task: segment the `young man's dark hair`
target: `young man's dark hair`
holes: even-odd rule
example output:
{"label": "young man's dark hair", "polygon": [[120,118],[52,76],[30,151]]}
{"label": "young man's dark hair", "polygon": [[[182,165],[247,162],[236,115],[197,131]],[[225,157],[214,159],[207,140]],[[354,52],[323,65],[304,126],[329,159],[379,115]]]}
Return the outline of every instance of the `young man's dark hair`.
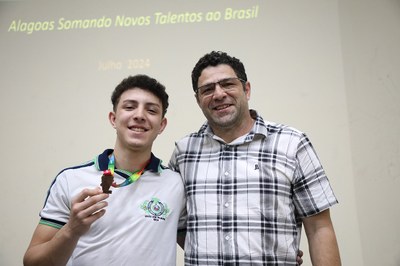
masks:
{"label": "young man's dark hair", "polygon": [[168,100],[169,96],[166,92],[165,86],[160,83],[155,79],[143,74],[140,75],[130,76],[121,81],[121,83],[117,85],[111,96],[111,101],[113,106],[113,110],[115,111],[120,99],[120,97],[125,91],[136,87],[146,91],[150,92],[160,99],[162,105],[163,111],[162,116],[164,117],[167,111],[169,105]]}

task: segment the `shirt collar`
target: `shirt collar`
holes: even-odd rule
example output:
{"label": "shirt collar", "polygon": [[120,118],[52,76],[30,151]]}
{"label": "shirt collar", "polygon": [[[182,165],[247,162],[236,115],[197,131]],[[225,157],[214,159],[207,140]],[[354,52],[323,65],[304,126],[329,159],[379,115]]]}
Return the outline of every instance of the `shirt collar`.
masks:
{"label": "shirt collar", "polygon": [[[108,170],[109,156],[113,153],[113,149],[106,149],[104,152],[97,156],[94,160],[97,170],[101,171]],[[150,161],[145,170],[149,170],[153,172],[160,173],[162,170],[161,163],[163,162],[158,158],[152,153],[151,152],[151,156]]]}

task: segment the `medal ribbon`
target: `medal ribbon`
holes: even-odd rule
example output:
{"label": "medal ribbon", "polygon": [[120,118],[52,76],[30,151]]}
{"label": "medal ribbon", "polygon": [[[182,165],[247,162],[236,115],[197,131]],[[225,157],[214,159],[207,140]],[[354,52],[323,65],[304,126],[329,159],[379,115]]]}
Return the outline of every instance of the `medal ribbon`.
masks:
{"label": "medal ribbon", "polygon": [[[147,165],[147,162],[146,165],[140,170],[136,171],[129,176],[125,181],[119,184],[116,184],[115,182],[111,185],[116,188],[126,186],[135,182],[138,180],[144,171]],[[115,167],[115,158],[113,154],[112,154],[109,160],[108,166],[108,170],[114,175]]]}

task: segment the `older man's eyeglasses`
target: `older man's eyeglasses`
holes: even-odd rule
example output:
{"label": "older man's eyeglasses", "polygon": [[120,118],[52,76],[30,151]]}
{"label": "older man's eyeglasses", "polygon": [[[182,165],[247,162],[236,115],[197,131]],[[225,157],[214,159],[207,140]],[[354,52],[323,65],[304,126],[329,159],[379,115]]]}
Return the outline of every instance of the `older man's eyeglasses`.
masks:
{"label": "older man's eyeglasses", "polygon": [[234,77],[230,78],[228,78],[220,80],[216,82],[206,84],[197,88],[196,93],[201,96],[204,97],[210,96],[214,94],[216,85],[218,84],[224,91],[230,91],[236,89],[237,87],[240,83],[244,84],[246,81],[240,78]]}

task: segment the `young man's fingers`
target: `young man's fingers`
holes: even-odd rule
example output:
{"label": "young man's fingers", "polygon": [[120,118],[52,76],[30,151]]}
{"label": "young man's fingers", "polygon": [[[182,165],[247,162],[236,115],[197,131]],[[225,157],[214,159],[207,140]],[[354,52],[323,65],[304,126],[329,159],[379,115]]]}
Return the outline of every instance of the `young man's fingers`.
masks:
{"label": "young man's fingers", "polygon": [[71,212],[82,219],[84,219],[103,208],[107,206],[107,202],[104,201],[109,195],[105,193],[101,193],[101,189],[85,189],[81,192],[73,199]]}
{"label": "young man's fingers", "polygon": [[72,199],[72,202],[82,202],[88,197],[96,195],[101,193],[101,189],[99,188],[94,188],[92,189],[86,188],[84,189]]}

